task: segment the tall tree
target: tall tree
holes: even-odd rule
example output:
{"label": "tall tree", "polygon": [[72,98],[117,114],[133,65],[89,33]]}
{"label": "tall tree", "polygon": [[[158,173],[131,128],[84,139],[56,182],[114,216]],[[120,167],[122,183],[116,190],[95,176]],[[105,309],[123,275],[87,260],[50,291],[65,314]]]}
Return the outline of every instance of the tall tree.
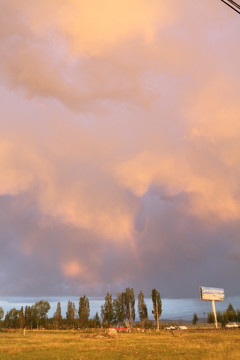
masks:
{"label": "tall tree", "polygon": [[143,290],[141,290],[138,296],[138,311],[139,317],[143,328],[143,324],[148,318],[148,312],[146,304],[144,300],[144,295],[142,291]]}
{"label": "tall tree", "polygon": [[105,323],[108,327],[112,324],[113,318],[113,306],[112,295],[109,293],[108,292],[105,298],[105,302],[104,305],[101,306],[101,316],[103,325],[105,325]]}
{"label": "tall tree", "polygon": [[17,308],[11,308],[6,314],[4,322],[5,327],[10,328],[19,328],[19,310],[15,309]]}
{"label": "tall tree", "polygon": [[237,318],[237,322],[240,322],[240,311],[238,308],[236,311]]}
{"label": "tall tree", "polygon": [[68,327],[74,327],[75,320],[76,314],[75,304],[73,302],[69,301],[68,302],[67,310],[66,314],[66,318]]}
{"label": "tall tree", "polygon": [[61,327],[62,323],[61,305],[61,304],[59,301],[57,304],[57,307],[53,317],[54,317],[55,322],[56,322],[58,330]]}
{"label": "tall tree", "polygon": [[160,294],[156,289],[153,289],[152,292],[152,297],[153,309],[152,313],[153,313],[156,324],[156,329],[159,330],[159,317],[161,316],[162,310],[162,303],[161,299]]}
{"label": "tall tree", "polygon": [[230,302],[226,310],[227,314],[228,323],[229,322],[233,322],[237,320],[237,315],[235,310],[232,304]]}
{"label": "tall tree", "polygon": [[2,307],[0,307],[0,323],[1,323],[4,317],[4,311]]}
{"label": "tall tree", "polygon": [[97,311],[93,319],[95,324],[95,327],[98,328],[101,326],[101,322]]}
{"label": "tall tree", "polygon": [[24,314],[25,320],[25,326],[32,329],[37,327],[39,322],[38,316],[38,312],[36,307],[34,306],[36,305],[31,305],[33,306],[25,306],[25,310]]}
{"label": "tall tree", "polygon": [[217,314],[217,319],[218,323],[221,323],[221,326],[224,327],[225,327],[226,323],[225,321],[225,317],[223,315],[220,311],[217,311],[217,312],[216,316]]}
{"label": "tall tree", "polygon": [[131,327],[133,322],[135,319],[135,297],[133,289],[127,288],[124,294],[124,299],[125,313],[125,317],[128,322],[130,327]]}
{"label": "tall tree", "polygon": [[208,312],[207,322],[210,324],[214,323],[214,316],[212,312]]}
{"label": "tall tree", "polygon": [[21,309],[19,311],[19,324],[20,328],[24,328],[25,326],[25,319],[23,307],[21,307]]}
{"label": "tall tree", "polygon": [[196,325],[198,321],[198,317],[196,313],[193,314],[192,324],[195,325]]}
{"label": "tall tree", "polygon": [[116,299],[113,300],[113,321],[114,323],[119,325],[123,323],[125,319],[125,314],[124,297],[124,293],[118,293]]}
{"label": "tall tree", "polygon": [[42,300],[38,301],[40,302],[36,302],[34,306],[36,310],[37,319],[37,323],[38,327],[41,326],[46,326],[47,314],[50,309],[50,305],[48,301]]}
{"label": "tall tree", "polygon": [[88,321],[90,313],[89,299],[84,295],[83,297],[80,297],[79,304],[79,312],[78,310],[79,318],[79,323],[81,328],[86,328],[88,324]]}

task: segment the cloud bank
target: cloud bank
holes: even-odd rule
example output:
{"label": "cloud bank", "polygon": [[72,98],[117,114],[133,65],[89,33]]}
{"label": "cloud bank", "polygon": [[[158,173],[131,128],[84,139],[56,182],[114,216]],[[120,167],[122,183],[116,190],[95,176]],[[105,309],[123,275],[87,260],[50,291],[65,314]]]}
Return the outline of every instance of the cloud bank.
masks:
{"label": "cloud bank", "polygon": [[235,34],[239,33],[240,22],[236,14],[218,1],[205,0],[194,5],[190,0],[174,1],[169,4],[155,0],[107,1],[68,1],[25,1],[1,0],[0,29],[0,91],[1,101],[0,144],[0,231],[1,255],[0,282],[2,295],[77,295],[82,292],[95,295],[105,294],[106,289],[115,292],[130,286],[150,292],[152,287],[157,287],[165,297],[198,296],[198,285],[225,287],[228,294],[240,294],[235,285],[239,273],[240,173],[239,76],[239,57],[238,44]]}

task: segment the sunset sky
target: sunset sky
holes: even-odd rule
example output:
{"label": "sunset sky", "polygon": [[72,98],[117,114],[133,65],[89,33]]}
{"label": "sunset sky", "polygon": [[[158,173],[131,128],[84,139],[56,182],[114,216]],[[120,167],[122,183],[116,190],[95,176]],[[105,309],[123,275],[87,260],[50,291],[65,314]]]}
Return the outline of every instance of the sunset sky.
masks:
{"label": "sunset sky", "polygon": [[240,16],[219,0],[67,0],[0,0],[0,99],[1,103],[0,144],[0,296],[105,295],[107,291],[115,293],[129,287],[149,293],[153,287],[157,288],[163,297],[199,297],[199,285],[225,288],[226,295],[240,295],[240,59],[239,41],[240,27]]}

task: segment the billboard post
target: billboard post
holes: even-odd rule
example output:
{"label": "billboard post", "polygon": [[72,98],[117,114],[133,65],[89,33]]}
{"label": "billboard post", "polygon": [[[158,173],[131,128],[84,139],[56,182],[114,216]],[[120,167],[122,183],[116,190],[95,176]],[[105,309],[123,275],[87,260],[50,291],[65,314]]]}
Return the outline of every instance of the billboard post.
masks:
{"label": "billboard post", "polygon": [[218,328],[216,312],[215,303],[215,301],[224,301],[225,299],[224,289],[214,288],[200,286],[200,299],[206,301],[212,301],[212,307],[214,318],[215,323],[215,327],[216,329]]}
{"label": "billboard post", "polygon": [[215,326],[216,329],[218,329],[218,326],[216,312],[215,303],[213,299],[212,301],[212,308],[214,316]]}

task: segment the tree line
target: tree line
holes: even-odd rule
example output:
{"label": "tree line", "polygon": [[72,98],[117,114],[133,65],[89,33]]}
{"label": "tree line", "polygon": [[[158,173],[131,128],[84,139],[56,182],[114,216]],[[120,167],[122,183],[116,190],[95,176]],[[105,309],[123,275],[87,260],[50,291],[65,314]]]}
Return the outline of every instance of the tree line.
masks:
{"label": "tree line", "polygon": [[[227,308],[223,313],[219,311],[218,310],[216,314],[217,316],[217,321],[223,326],[221,327],[225,327],[226,324],[230,322],[240,322],[240,311],[239,309],[235,310],[232,304],[230,302]],[[212,312],[210,312],[208,313],[207,322],[210,323],[214,323],[214,316]]]}
{"label": "tree line", "polygon": [[[50,309],[49,301],[41,300],[30,306],[21,307],[21,310],[14,308],[10,310],[4,315],[4,310],[0,306],[0,323],[3,328],[21,328],[38,329],[42,328],[49,329],[97,328],[101,327],[120,326],[132,327],[135,321],[135,296],[133,288],[128,288],[123,292],[117,294],[115,299],[108,291],[104,303],[101,307],[101,311],[100,316],[97,311],[94,317],[90,319],[90,307],[88,297],[85,295],[79,298],[78,309],[73,301],[68,301],[65,318],[62,314],[61,303],[58,301],[56,310],[52,318],[48,318],[48,313]],[[145,301],[143,292],[141,290],[138,295],[138,306],[137,308],[141,326],[144,327],[150,327],[153,325],[148,316],[148,310]],[[153,289],[151,294],[153,307],[152,313],[154,316],[156,329],[159,329],[159,321],[162,311],[162,303],[159,291]]]}
{"label": "tree line", "polygon": [[[227,308],[224,312],[217,311],[216,316],[217,314],[217,321],[223,326],[221,327],[225,327],[226,324],[230,322],[240,322],[240,311],[239,309],[235,310],[232,304],[230,302]],[[213,312],[208,312],[207,319],[207,323],[212,324],[215,322]],[[192,323],[194,325],[196,325],[199,319],[196,313],[193,314]]]}

